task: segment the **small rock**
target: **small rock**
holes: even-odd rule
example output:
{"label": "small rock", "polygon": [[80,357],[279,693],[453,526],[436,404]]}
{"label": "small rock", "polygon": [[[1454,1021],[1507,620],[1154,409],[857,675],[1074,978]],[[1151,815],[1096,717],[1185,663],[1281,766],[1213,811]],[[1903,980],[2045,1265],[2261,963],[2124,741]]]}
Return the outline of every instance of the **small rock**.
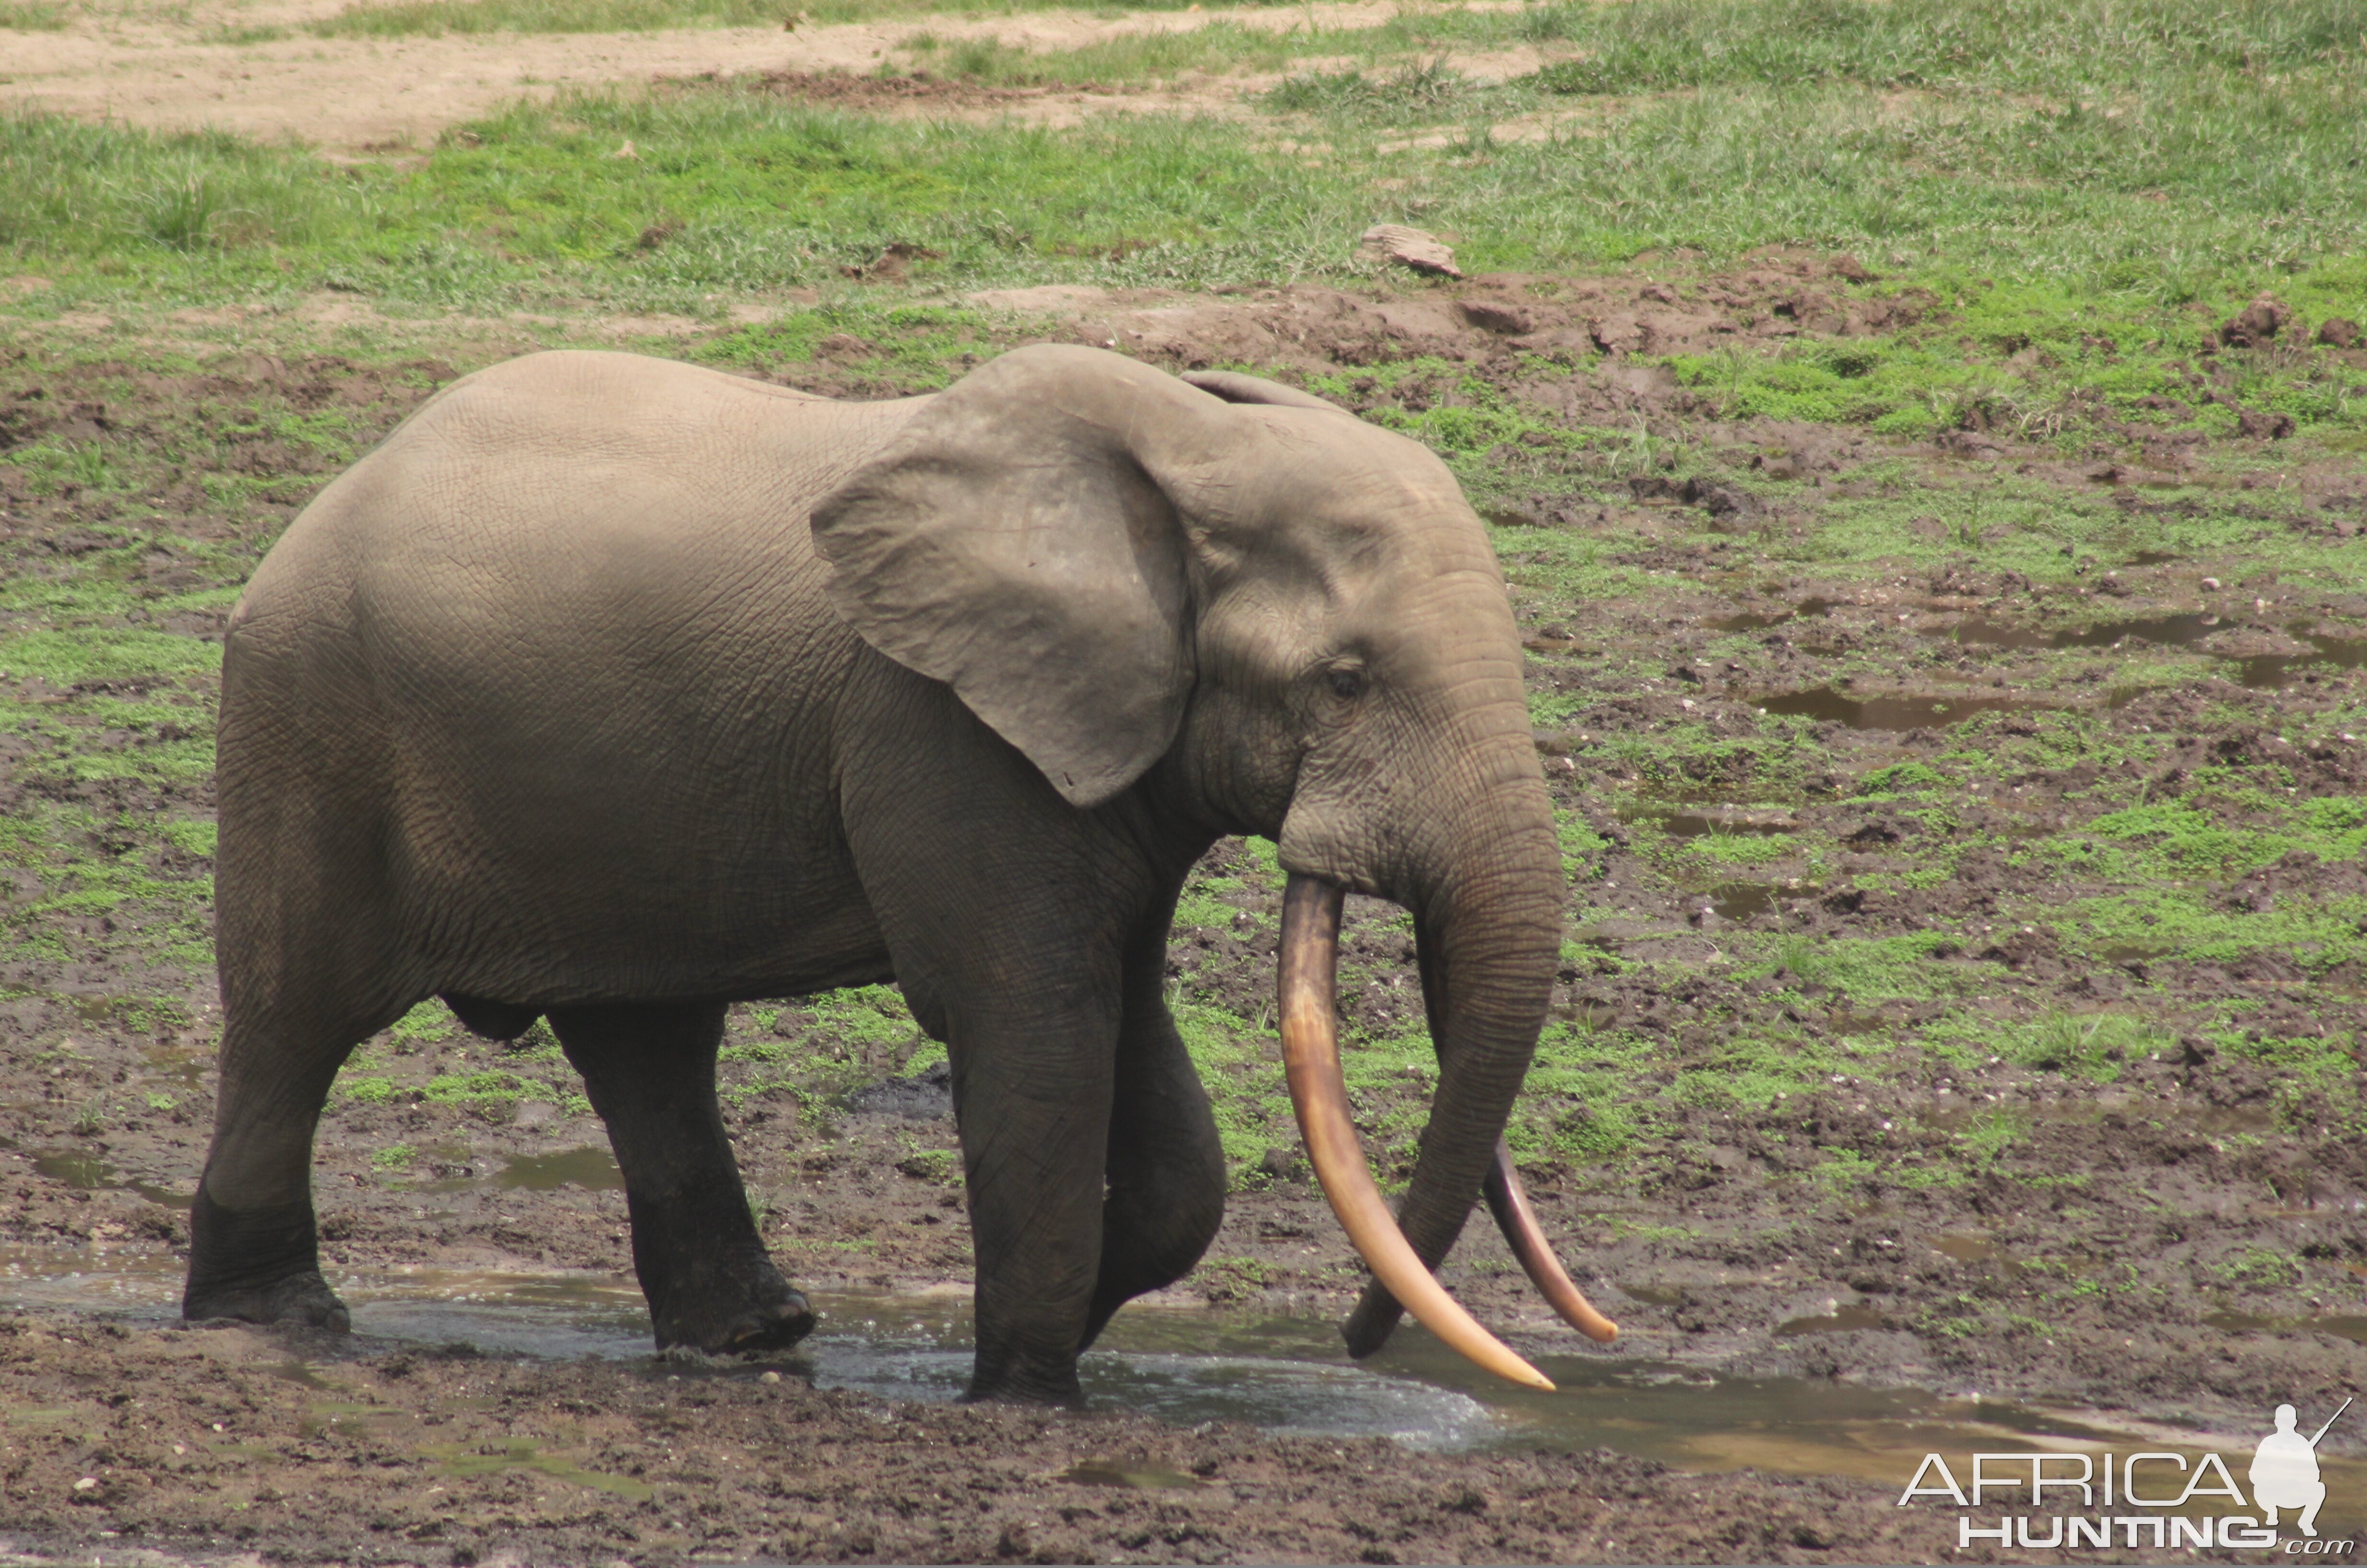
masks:
{"label": "small rock", "polygon": [[847,1093],[842,1102],[846,1110],[855,1113],[897,1116],[906,1120],[923,1121],[950,1116],[953,1111],[949,1063],[942,1060],[908,1077],[894,1077]]}
{"label": "small rock", "polygon": [[2291,313],[2287,307],[2264,294],[2221,326],[2217,334],[2221,343],[2231,347],[2259,347],[2272,342],[2283,325],[2290,320]]}
{"label": "small rock", "polygon": [[1303,1161],[1296,1149],[1276,1145],[1268,1148],[1260,1160],[1258,1169],[1272,1180],[1284,1181],[1297,1179],[1303,1168]]}
{"label": "small rock", "polygon": [[1451,249],[1435,237],[1421,231],[1398,224],[1376,224],[1360,237],[1359,248],[1384,260],[1397,263],[1416,271],[1455,278],[1465,276],[1455,265]]}
{"label": "small rock", "polygon": [[781,1374],[776,1371],[767,1370],[761,1374],[757,1381],[764,1384],[779,1384],[782,1381]]}
{"label": "small rock", "polygon": [[1693,480],[1686,488],[1689,492],[1686,499],[1703,507],[1713,518],[1722,520],[1758,515],[1763,509],[1759,498],[1750,491],[1736,486],[1700,483]]}
{"label": "small rock", "polygon": [[1591,329],[1592,343],[1605,354],[1625,355],[1642,351],[1646,346],[1648,333],[1645,324],[1633,313],[1617,312],[1593,322]]}
{"label": "small rock", "polygon": [[2292,436],[2297,428],[2292,416],[2271,410],[2258,411],[2238,409],[2237,413],[2240,435],[2252,439],[2277,440]]}
{"label": "small rock", "polygon": [[1533,318],[1518,308],[1502,302],[1484,300],[1467,300],[1460,303],[1459,309],[1466,321],[1474,326],[1495,334],[1508,336],[1525,335],[1533,330]]}
{"label": "small rock", "polygon": [[2316,337],[2317,344],[2342,349],[2347,349],[2356,346],[2361,339],[2361,331],[2358,323],[2346,318],[2331,318],[2321,324]]}
{"label": "small rock", "polygon": [[841,275],[866,281],[879,282],[900,281],[905,277],[912,262],[942,259],[943,254],[928,247],[899,241],[889,244],[872,263],[863,265],[842,266]]}
{"label": "small rock", "polygon": [[2206,592],[2215,592],[2221,589],[2221,581],[2214,577],[2205,577],[2200,580],[2200,587]]}

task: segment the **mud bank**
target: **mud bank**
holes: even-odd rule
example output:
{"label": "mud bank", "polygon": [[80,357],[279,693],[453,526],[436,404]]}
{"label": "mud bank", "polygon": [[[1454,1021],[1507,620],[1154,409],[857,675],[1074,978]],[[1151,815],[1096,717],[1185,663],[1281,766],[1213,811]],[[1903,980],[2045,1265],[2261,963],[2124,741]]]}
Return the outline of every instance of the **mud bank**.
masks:
{"label": "mud bank", "polygon": [[[1938,443],[1880,442],[1860,429],[1732,422],[1625,351],[1797,326],[1814,268],[1656,306],[1631,279],[1541,290],[1507,279],[1422,299],[1279,291],[1269,299],[1014,301],[1004,337],[1120,338],[1163,363],[1251,355],[1392,417],[1469,405],[1476,377],[1549,439],[1457,457],[1492,519],[1531,649],[1530,694],[1571,873],[1571,924],[1553,1021],[1512,1137],[1550,1233],[1624,1338],[1592,1351],[1544,1314],[1495,1238],[1475,1226],[1444,1270],[1449,1287],[1526,1354],[1651,1379],[1782,1380],[2197,1445],[2256,1441],[2278,1402],[2324,1414],[2367,1383],[2367,1167],[2357,1134],[2362,966],[2367,602],[2327,563],[2367,514],[2356,457],[2248,441],[2127,439],[2097,455],[1967,429]],[[1806,1439],[1771,1419],[1762,1446],[1674,1453],[1697,1474],[1636,1450],[1420,1451],[1376,1438],[1278,1436],[1244,1425],[968,1410],[806,1384],[811,1367],[561,1360],[164,1325],[210,1105],[211,653],[237,585],[308,494],[468,358],[393,363],[229,355],[168,374],[121,362],[0,367],[0,557],[15,587],[0,631],[6,944],[0,967],[0,1270],[24,1280],[108,1264],[149,1281],[120,1301],[32,1297],[0,1338],[0,1515],[15,1551],[388,1561],[1934,1559],[1955,1543],[1950,1517],[1891,1507],[1922,1452],[1920,1404],[1824,1479],[1773,1474]],[[429,1008],[357,1053],[325,1116],[314,1176],[331,1271],[625,1275],[624,1205],[597,1122],[547,1035],[490,1046]],[[736,1008],[722,1069],[728,1117],[768,1243],[800,1286],[957,1301],[969,1259],[950,1115],[928,1046],[888,991]],[[1300,1162],[1269,1036],[1276,886],[1257,845],[1221,845],[1178,910],[1172,980],[1222,1122],[1237,1188],[1209,1258],[1161,1304],[1307,1325],[1309,1363],[1363,1278]],[[1410,946],[1392,909],[1354,906],[1341,993],[1361,1130],[1384,1179],[1403,1174],[1431,1085]],[[749,369],[827,392],[888,393],[861,345]],[[104,456],[85,471],[21,456],[63,443]],[[2353,1464],[2364,1429],[2343,1425],[2324,1451]]]}

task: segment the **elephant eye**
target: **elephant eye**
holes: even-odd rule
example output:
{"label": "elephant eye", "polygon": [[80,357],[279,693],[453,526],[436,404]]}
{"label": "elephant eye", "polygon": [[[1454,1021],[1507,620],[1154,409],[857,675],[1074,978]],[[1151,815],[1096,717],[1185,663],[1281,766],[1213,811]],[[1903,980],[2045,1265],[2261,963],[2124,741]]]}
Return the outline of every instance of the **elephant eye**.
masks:
{"label": "elephant eye", "polygon": [[1352,666],[1331,668],[1327,673],[1328,683],[1335,695],[1343,700],[1352,700],[1361,695],[1365,684],[1364,671]]}

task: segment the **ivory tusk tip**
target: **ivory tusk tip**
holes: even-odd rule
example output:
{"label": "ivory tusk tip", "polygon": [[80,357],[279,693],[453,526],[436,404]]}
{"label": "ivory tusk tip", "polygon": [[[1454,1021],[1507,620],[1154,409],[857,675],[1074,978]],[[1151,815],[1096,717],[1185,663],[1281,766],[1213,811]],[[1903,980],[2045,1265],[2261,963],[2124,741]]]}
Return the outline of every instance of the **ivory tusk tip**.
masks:
{"label": "ivory tusk tip", "polygon": [[1465,1354],[1483,1368],[1508,1382],[1546,1393],[1557,1393],[1557,1386],[1524,1359],[1500,1343],[1494,1347],[1497,1354],[1489,1356],[1476,1355],[1466,1349]]}

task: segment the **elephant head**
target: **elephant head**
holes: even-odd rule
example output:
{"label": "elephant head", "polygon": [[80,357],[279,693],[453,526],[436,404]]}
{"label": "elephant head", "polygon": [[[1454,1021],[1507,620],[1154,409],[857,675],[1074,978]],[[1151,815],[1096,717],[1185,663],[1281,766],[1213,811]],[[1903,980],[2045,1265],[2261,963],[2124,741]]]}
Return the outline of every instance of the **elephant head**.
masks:
{"label": "elephant head", "polygon": [[[1546,1015],[1560,949],[1564,885],[1557,840],[1524,702],[1520,643],[1487,534],[1446,468],[1422,446],[1299,392],[1246,376],[1170,377],[1111,353],[1047,344],[996,358],[922,408],[893,447],[816,508],[811,522],[840,614],[880,653],[949,687],[1079,809],[1096,810],[1131,790],[1211,829],[1273,837],[1288,876],[1282,942],[1282,1022],[1290,1089],[1319,1179],[1376,1279],[1348,1329],[1353,1351],[1376,1349],[1404,1305],[1464,1352],[1509,1378],[1551,1385],[1461,1312],[1432,1277],[1483,1190],[1532,1275],[1570,1319],[1600,1338],[1614,1332],[1578,1295],[1543,1245],[1500,1141]],[[1337,1058],[1331,974],[1342,896],[1351,889],[1410,909],[1439,1079],[1415,1174],[1393,1220],[1358,1150]]]}

